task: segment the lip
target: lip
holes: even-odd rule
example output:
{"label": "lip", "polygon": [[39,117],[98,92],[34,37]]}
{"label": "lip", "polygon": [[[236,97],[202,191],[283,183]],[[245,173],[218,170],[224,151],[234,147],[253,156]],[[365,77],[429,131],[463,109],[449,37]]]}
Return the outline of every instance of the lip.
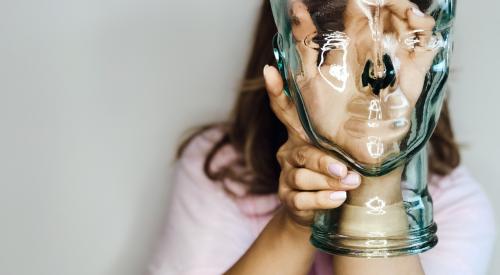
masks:
{"label": "lip", "polygon": [[348,113],[352,116],[361,119],[365,119],[369,118],[370,114],[370,109],[369,111],[370,102],[375,99],[356,97],[358,98],[355,98],[348,104],[347,109]]}
{"label": "lip", "polygon": [[351,117],[344,123],[344,129],[350,136],[358,138],[369,137],[376,137],[380,138],[385,141],[395,140],[400,139],[408,132],[410,124],[408,120],[404,117],[392,119],[384,120],[374,120],[360,119],[355,117]]}
{"label": "lip", "polygon": [[345,131],[350,135],[357,138],[370,137],[370,136],[375,137],[382,138],[385,140],[394,140],[402,137],[409,129],[409,122],[407,116],[403,115],[407,112],[407,108],[390,110],[392,106],[377,97],[356,97],[347,105],[347,111],[349,114],[349,119],[345,122],[344,127]]}
{"label": "lip", "polygon": [[352,117],[363,120],[371,120],[375,119],[380,120],[392,120],[409,117],[410,107],[406,97],[402,94],[396,93],[392,93],[387,95],[382,99],[374,96],[359,96],[351,100],[348,104],[346,110]]}

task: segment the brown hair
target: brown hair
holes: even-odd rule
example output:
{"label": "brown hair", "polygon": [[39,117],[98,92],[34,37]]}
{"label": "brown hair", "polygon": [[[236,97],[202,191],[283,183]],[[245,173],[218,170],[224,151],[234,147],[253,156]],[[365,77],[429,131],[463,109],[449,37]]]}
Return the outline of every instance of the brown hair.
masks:
{"label": "brown hair", "polygon": [[[228,121],[200,127],[181,144],[177,152],[177,157],[181,156],[184,149],[194,137],[213,127],[220,127],[224,130],[220,140],[216,142],[207,155],[204,164],[204,172],[212,181],[223,181],[228,179],[246,184],[250,194],[268,194],[277,192],[280,167],[276,159],[276,154],[279,148],[287,139],[286,127],[276,118],[270,107],[268,96],[264,86],[262,70],[266,64],[275,64],[272,48],[272,37],[277,31],[274,23],[269,1],[265,0],[261,11],[256,30],[253,46],[244,77],[236,103]],[[431,173],[445,176],[460,164],[460,155],[457,144],[454,139],[447,103],[445,100],[437,126],[430,140],[429,168]],[[233,162],[214,170],[211,164],[218,151],[226,145],[231,145],[241,157]]]}

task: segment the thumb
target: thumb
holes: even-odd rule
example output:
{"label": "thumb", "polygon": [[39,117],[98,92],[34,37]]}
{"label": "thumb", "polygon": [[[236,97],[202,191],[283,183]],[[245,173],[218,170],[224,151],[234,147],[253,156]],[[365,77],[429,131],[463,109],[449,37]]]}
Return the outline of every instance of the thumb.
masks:
{"label": "thumb", "polygon": [[286,95],[283,91],[284,87],[283,78],[282,80],[281,75],[277,69],[273,66],[266,65],[263,70],[264,77],[266,90],[268,91],[269,98],[271,107],[279,119],[285,124],[287,124],[283,120],[286,113],[290,110],[292,106],[291,101]]}
{"label": "thumb", "polygon": [[300,122],[295,106],[292,101],[283,91],[284,84],[281,75],[277,69],[273,66],[266,65],[263,70],[266,89],[268,92],[271,108],[277,117],[285,126],[288,129],[289,135],[300,137],[303,141],[308,141],[307,135],[305,133]]}
{"label": "thumb", "polygon": [[272,96],[277,97],[281,94],[284,87],[283,82],[283,81],[279,72],[274,66],[265,65],[263,71],[265,82],[266,88],[269,93],[271,93]]}

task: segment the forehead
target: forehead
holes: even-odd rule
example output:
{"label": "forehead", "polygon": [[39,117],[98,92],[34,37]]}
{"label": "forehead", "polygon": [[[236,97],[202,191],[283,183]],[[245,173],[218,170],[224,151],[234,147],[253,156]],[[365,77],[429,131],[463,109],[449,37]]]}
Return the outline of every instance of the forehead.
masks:
{"label": "forehead", "polygon": [[327,29],[339,30],[343,29],[343,25],[346,21],[362,17],[367,17],[378,6],[382,12],[389,10],[396,10],[395,5],[407,8],[398,12],[402,14],[406,11],[408,7],[416,6],[421,11],[434,17],[436,21],[436,27],[441,28],[450,26],[455,13],[455,0],[354,0],[271,0],[273,2],[273,9],[281,5],[281,10],[286,12],[286,16],[291,24],[296,24],[301,20],[298,20],[302,13],[306,13],[313,21],[316,26],[323,26]]}
{"label": "forehead", "polygon": [[[330,10],[342,9],[346,6],[348,2],[356,2],[375,5],[380,2],[383,6],[384,0],[288,0],[288,5],[298,2],[305,4],[310,10]],[[436,5],[442,4],[446,2],[452,2],[448,0],[408,0],[412,3],[416,5],[419,9],[423,11],[427,11],[431,6]],[[404,0],[398,0],[401,1],[406,1]]]}

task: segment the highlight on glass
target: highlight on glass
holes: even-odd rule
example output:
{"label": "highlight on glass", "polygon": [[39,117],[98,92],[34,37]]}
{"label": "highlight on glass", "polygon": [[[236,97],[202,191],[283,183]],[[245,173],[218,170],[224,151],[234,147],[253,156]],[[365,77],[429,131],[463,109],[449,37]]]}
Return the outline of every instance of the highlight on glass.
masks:
{"label": "highlight on glass", "polygon": [[433,247],[437,243],[436,228],[432,215],[432,200],[427,190],[427,156],[426,145],[436,125],[444,98],[452,45],[452,26],[455,13],[455,0],[270,0],[278,32],[274,39],[274,53],[285,84],[285,91],[295,104],[304,129],[312,143],[343,161],[350,167],[363,175],[361,187],[349,192],[347,200],[340,208],[316,213],[311,241],[316,247],[328,253],[366,257],[384,257],[420,253]]}

